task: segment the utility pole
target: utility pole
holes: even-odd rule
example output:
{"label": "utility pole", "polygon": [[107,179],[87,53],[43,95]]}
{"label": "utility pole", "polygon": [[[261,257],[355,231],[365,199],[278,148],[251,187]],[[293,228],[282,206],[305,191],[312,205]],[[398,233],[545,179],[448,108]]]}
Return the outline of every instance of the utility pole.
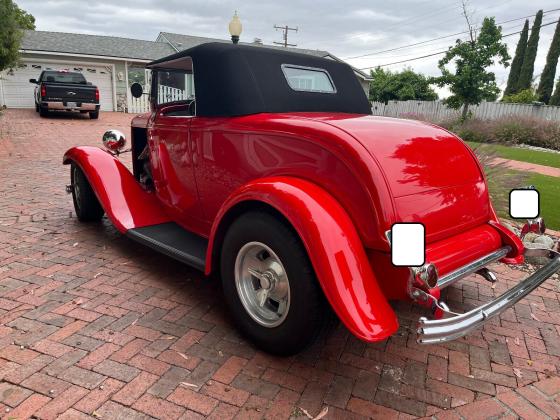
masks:
{"label": "utility pole", "polygon": [[283,40],[282,42],[278,42],[274,41],[273,43],[279,45],[284,45],[282,46],[287,47],[289,46],[294,47],[298,45],[296,44],[289,44],[288,41],[288,33],[289,31],[293,31],[298,32],[298,28],[292,28],[287,25],[283,26],[274,25],[275,30],[281,29],[283,32]]}

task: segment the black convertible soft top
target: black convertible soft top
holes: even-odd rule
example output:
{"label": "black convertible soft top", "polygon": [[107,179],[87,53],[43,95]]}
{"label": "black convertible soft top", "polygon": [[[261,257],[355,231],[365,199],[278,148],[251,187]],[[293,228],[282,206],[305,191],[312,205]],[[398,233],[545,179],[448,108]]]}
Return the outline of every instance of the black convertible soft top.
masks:
{"label": "black convertible soft top", "polygon": [[[150,63],[147,67],[154,70],[193,69],[196,94],[197,116],[237,116],[265,112],[269,113],[290,112],[338,112],[358,114],[371,114],[370,106],[364,91],[350,66],[335,60],[259,46],[236,45],[228,43],[213,42],[199,45]],[[283,70],[287,66],[325,70],[334,84],[334,92],[330,93],[295,90],[289,85]]]}

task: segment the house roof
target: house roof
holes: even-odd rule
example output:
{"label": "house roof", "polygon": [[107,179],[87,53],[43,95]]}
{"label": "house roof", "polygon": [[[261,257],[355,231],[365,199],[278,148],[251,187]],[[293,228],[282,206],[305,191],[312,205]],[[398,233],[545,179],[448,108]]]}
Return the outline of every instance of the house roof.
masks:
{"label": "house roof", "polygon": [[[165,32],[161,32],[156,40],[162,40],[170,43],[178,52],[204,43],[217,42],[231,43],[230,40],[202,37],[187,35]],[[259,46],[276,49],[284,51],[290,51],[307,54],[324,58],[330,58],[341,62],[343,61],[327,51],[299,48],[286,47],[271,45],[266,45],[255,43],[240,42],[239,44],[244,45]],[[367,80],[369,80],[370,76],[362,71],[353,67],[352,67],[355,73]]]}
{"label": "house roof", "polygon": [[[231,43],[230,40],[195,36],[164,32],[160,32],[158,38],[163,37],[180,51],[194,47],[204,43],[215,42]],[[308,54],[320,57],[325,57],[330,56],[329,52],[320,50],[305,49],[301,48],[284,47],[272,45],[266,45],[255,43],[239,42],[240,45],[262,46],[282,50]]]}
{"label": "house roof", "polygon": [[21,46],[21,50],[27,50],[51,52],[70,53],[81,55],[93,55],[134,59],[151,60],[160,58],[176,52],[171,46],[162,42],[148,41],[135,39],[106,36],[58,32],[38,31],[25,31]]}
{"label": "house roof", "polygon": [[[91,55],[109,57],[145,60],[155,60],[169,55],[204,43],[215,42],[229,43],[229,40],[201,37],[164,32],[160,32],[156,41],[150,41],[135,39],[110,36],[46,31],[36,31],[26,30],[21,45],[21,50],[65,53],[80,55]],[[303,53],[319,57],[328,58],[338,61],[343,61],[326,51],[298,48],[288,48],[266,45],[266,47]],[[363,79],[369,80],[369,75],[353,67],[354,72]],[[253,43],[240,43],[248,45],[261,45]]]}

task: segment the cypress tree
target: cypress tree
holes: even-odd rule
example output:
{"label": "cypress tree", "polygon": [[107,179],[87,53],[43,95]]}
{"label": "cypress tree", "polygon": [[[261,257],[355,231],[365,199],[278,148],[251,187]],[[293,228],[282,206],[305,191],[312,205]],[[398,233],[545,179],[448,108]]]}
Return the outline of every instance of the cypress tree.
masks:
{"label": "cypress tree", "polygon": [[548,104],[553,91],[557,64],[560,54],[560,20],[559,18],[555,31],[547,56],[546,63],[541,76],[537,92],[539,100],[547,104]]}
{"label": "cypress tree", "polygon": [[517,86],[522,65],[527,45],[529,25],[529,21],[526,20],[522,31],[515,51],[515,55],[511,64],[510,72],[508,78],[507,85],[504,92],[504,96],[510,95],[516,93],[517,93]]}
{"label": "cypress tree", "polygon": [[539,10],[536,15],[531,31],[522,65],[518,82],[517,89],[519,91],[531,88],[532,76],[533,78],[534,64],[537,53],[539,39],[540,29],[542,22],[543,11]]}
{"label": "cypress tree", "polygon": [[549,106],[550,105],[560,106],[560,76],[557,81],[554,93],[551,98],[549,102]]}

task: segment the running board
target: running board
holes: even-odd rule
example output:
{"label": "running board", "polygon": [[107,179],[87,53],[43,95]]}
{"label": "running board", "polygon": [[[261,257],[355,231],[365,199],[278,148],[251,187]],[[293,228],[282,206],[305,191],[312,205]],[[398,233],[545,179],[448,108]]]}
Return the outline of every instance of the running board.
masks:
{"label": "running board", "polygon": [[186,230],[177,224],[172,222],[168,222],[144,227],[129,229],[125,234],[130,238],[157,251],[202,271],[205,269],[205,257],[208,244],[208,240]]}

